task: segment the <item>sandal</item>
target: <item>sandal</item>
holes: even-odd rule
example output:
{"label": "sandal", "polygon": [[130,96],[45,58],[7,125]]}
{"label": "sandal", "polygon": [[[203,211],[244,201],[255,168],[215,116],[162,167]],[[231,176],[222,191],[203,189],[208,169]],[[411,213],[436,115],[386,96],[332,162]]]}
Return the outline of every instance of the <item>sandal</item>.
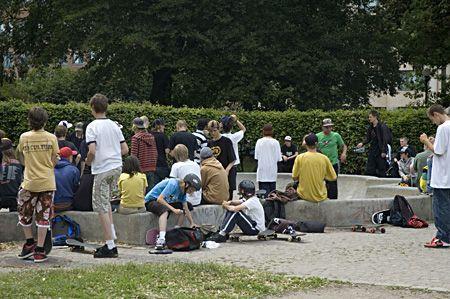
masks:
{"label": "sandal", "polygon": [[435,237],[429,242],[424,244],[425,247],[430,248],[443,248],[450,247],[450,244],[446,243]]}

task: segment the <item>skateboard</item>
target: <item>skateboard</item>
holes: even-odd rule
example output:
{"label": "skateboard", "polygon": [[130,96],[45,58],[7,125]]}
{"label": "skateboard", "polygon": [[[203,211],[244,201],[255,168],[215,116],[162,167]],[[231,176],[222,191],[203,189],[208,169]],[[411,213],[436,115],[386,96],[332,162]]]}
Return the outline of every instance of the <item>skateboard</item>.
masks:
{"label": "skateboard", "polygon": [[280,240],[284,240],[290,242],[300,242],[301,240],[301,236],[307,235],[304,233],[296,233],[298,232],[292,234],[276,233],[274,239]]}
{"label": "skateboard", "polygon": [[229,239],[232,242],[241,242],[245,240],[261,240],[265,241],[276,238],[276,233],[272,230],[267,230],[255,235],[246,235],[242,233],[234,233],[230,234]]}
{"label": "skateboard", "polygon": [[52,250],[53,244],[52,232],[51,228],[48,228],[47,231],[44,243],[44,251],[47,256]]}
{"label": "skateboard", "polygon": [[153,245],[153,247],[156,243],[157,238],[159,233],[159,229],[151,229],[147,231],[146,236],[146,241],[145,241],[147,245]]}
{"label": "skateboard", "polygon": [[356,224],[352,226],[352,231],[355,232],[360,232],[375,233],[378,231],[383,234],[386,232],[385,228],[381,225],[367,227],[361,224]]}
{"label": "skateboard", "polygon": [[71,250],[75,252],[84,252],[86,248],[91,248],[89,249],[95,250],[101,247],[102,247],[102,245],[90,243],[82,242],[78,240],[74,239],[67,239],[66,242],[66,244],[73,248]]}
{"label": "skateboard", "polygon": [[388,209],[386,210],[378,211],[372,215],[372,223],[377,224],[385,224],[389,222],[390,218],[390,209]]}
{"label": "skateboard", "polygon": [[163,249],[159,250],[157,249],[153,249],[148,252],[151,254],[172,254],[173,252],[173,250],[169,249]]}

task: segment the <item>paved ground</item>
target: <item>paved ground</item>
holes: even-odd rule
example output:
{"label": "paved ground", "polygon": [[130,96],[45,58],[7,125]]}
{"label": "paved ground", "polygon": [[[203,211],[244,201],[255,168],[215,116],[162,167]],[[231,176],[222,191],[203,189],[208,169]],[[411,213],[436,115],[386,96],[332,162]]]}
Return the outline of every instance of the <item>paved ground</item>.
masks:
{"label": "paved ground", "polygon": [[[308,234],[301,243],[291,243],[283,241],[251,241],[240,243],[227,243],[216,249],[203,249],[195,251],[161,256],[149,255],[146,247],[119,247],[120,258],[115,260],[94,260],[89,254],[73,253],[65,248],[55,248],[47,264],[36,265],[31,262],[21,261],[16,258],[18,247],[0,252],[0,272],[4,272],[27,268],[81,267],[111,262],[118,263],[135,262],[142,263],[179,260],[186,261],[207,261],[239,265],[251,268],[302,276],[317,276],[335,280],[347,281],[356,284],[362,284],[358,287],[338,286],[331,295],[347,297],[346,288],[354,295],[371,293],[370,288],[380,288],[364,285],[391,286],[450,292],[450,249],[428,249],[423,247],[424,242],[430,240],[434,233],[434,227],[419,230],[393,227],[387,227],[387,234],[354,233],[349,230],[329,230],[324,234]],[[391,288],[382,287],[380,297],[401,294]],[[403,290],[405,298],[414,294],[408,290]],[[321,289],[307,295],[320,295]],[[430,294],[422,292],[420,297],[426,298]],[[441,297],[443,293],[433,293],[433,297]],[[330,295],[330,289],[321,295]],[[298,292],[295,297],[303,295]]]}

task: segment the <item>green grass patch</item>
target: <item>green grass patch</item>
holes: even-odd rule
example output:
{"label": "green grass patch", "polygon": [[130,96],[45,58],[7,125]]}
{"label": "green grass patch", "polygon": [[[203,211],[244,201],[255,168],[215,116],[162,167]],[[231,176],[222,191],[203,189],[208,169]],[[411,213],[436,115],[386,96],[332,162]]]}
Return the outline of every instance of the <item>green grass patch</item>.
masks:
{"label": "green grass patch", "polygon": [[320,287],[326,285],[329,281],[318,278],[303,278],[246,269],[209,263],[157,263],[147,264],[107,265],[89,268],[65,270],[33,270],[10,273],[0,275],[0,292],[3,298],[39,297],[54,298],[86,298],[90,297],[101,298],[194,298],[209,298],[213,297],[228,298],[252,298]]}

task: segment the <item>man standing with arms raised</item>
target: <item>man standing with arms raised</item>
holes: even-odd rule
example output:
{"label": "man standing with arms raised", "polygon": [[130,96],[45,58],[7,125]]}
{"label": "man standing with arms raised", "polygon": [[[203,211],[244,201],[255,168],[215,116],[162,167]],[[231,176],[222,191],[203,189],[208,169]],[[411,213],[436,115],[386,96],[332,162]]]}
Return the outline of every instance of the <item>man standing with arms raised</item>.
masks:
{"label": "man standing with arms raised", "polygon": [[[322,123],[322,132],[317,134],[318,142],[318,148],[322,154],[328,157],[337,175],[339,174],[340,166],[338,156],[338,152],[342,147],[342,152],[340,156],[340,162],[345,163],[346,161],[347,147],[339,133],[333,131],[333,124],[331,118],[325,118]],[[338,189],[337,180],[333,181],[326,181],[326,184],[328,196],[329,199],[338,199]]]}

